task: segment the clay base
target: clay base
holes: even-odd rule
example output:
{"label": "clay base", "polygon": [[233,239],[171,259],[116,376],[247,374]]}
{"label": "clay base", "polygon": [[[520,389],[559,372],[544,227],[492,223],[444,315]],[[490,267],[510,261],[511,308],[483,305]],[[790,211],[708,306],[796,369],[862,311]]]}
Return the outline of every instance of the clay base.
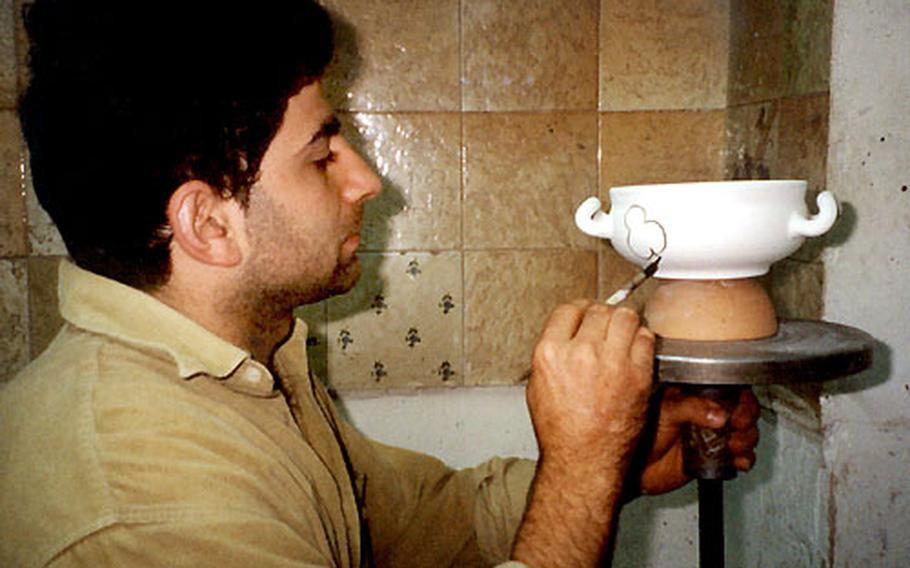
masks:
{"label": "clay base", "polygon": [[699,340],[736,340],[755,339],[772,336],[777,332],[778,323],[773,305],[766,291],[754,278],[729,280],[664,280],[647,301],[644,314],[648,327],[658,335],[669,338]]}

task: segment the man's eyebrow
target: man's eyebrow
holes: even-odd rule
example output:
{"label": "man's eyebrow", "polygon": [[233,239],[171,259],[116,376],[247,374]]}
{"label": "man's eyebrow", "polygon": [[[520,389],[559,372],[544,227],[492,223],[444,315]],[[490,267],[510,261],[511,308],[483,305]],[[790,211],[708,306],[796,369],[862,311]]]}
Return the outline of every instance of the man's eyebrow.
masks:
{"label": "man's eyebrow", "polygon": [[331,115],[322,123],[318,131],[313,136],[307,144],[308,146],[324,138],[330,138],[338,134],[341,128],[341,124],[337,116]]}

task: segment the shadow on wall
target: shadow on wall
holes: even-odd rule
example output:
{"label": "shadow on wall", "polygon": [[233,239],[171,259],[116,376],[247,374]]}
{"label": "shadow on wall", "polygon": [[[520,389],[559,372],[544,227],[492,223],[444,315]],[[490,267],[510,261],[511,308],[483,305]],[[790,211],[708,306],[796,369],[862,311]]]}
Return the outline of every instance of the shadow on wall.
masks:
{"label": "shadow on wall", "polygon": [[[344,108],[350,88],[355,83],[363,64],[358,31],[348,20],[335,11],[329,9],[335,30],[335,56],[323,82],[324,94],[334,109]],[[402,189],[394,184],[385,174],[379,164],[369,163],[373,170],[381,176],[382,192],[378,197],[366,204],[364,214],[364,227],[370,226],[370,241],[367,245],[370,250],[382,251],[387,249],[390,233],[389,220],[404,209],[407,204]],[[352,115],[342,115],[343,133],[348,142],[369,162],[368,142],[352,122]],[[330,320],[340,320],[371,309],[372,296],[364,295],[364,302],[345,303],[340,309],[330,311]],[[364,270],[358,288],[368,281],[375,281],[381,278],[381,265],[376,263],[363,263]]]}
{"label": "shadow on wall", "polygon": [[858,216],[856,208],[849,202],[838,202],[839,210],[837,220],[830,231],[819,239],[821,247],[837,248],[844,245],[849,239],[856,229]]}
{"label": "shadow on wall", "polygon": [[872,388],[888,381],[892,374],[893,364],[893,351],[891,347],[880,341],[876,341],[873,353],[872,366],[864,372],[837,380],[826,384],[824,390],[825,394],[830,395],[850,394]]}

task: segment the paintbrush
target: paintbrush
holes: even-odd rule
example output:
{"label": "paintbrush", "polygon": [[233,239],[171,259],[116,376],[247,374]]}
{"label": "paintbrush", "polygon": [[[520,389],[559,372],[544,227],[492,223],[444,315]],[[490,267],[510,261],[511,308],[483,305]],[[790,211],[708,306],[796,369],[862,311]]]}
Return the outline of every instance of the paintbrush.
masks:
{"label": "paintbrush", "polygon": [[661,258],[659,255],[656,259],[645,267],[632,278],[610,296],[605,303],[609,306],[615,306],[622,302],[636,289],[649,278],[655,274],[658,268]]}

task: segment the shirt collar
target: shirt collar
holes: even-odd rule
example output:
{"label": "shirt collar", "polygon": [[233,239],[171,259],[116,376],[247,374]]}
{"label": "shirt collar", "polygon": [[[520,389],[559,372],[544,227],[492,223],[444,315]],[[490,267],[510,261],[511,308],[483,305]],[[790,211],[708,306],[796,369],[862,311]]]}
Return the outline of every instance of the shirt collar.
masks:
{"label": "shirt collar", "polygon": [[[232,378],[231,382],[238,382],[244,391],[252,389],[257,394],[273,391],[273,378],[265,367],[252,359],[250,353],[218,336],[174,309],[142,291],[82,269],[66,259],[60,262],[58,290],[61,316],[73,325],[126,342],[165,352],[175,360],[180,377],[187,378],[202,373],[221,378]],[[279,352],[295,352],[302,349],[305,366],[307,326],[304,322],[296,320],[291,338],[280,348]],[[235,374],[248,379],[258,372],[263,376],[255,380],[235,381],[231,376]]]}

